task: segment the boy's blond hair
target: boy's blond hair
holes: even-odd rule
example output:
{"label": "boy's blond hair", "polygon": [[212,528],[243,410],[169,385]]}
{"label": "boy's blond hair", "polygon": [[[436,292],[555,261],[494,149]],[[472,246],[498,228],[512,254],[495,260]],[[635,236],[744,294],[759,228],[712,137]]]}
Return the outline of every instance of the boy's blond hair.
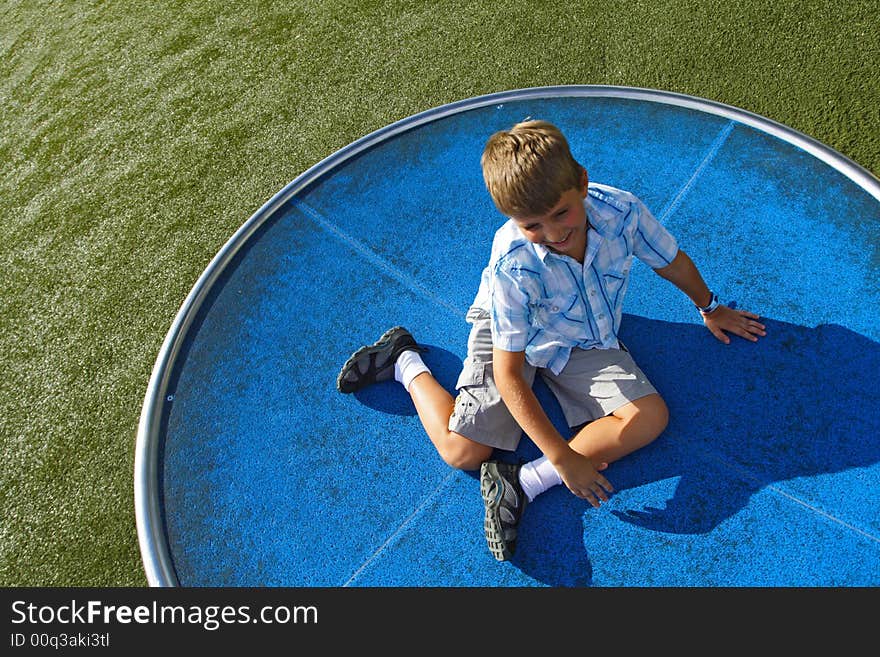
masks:
{"label": "boy's blond hair", "polygon": [[567,140],[556,126],[546,121],[538,120],[526,120],[514,125],[511,129],[497,132],[488,139],[481,158],[481,163],[485,184],[496,206],[503,215],[514,217],[531,217],[545,214],[558,202],[563,193],[573,188],[581,188],[584,170],[572,156]]}

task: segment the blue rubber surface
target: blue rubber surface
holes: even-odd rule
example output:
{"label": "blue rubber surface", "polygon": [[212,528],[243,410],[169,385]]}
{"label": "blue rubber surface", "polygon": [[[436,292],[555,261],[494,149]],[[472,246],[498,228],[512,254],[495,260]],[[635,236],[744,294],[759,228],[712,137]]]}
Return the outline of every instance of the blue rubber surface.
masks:
{"label": "blue rubber surface", "polygon": [[[157,481],[166,545],[178,584],[194,586],[869,586],[880,585],[880,395],[876,379],[880,368],[880,202],[858,184],[805,150],[734,119],[685,107],[616,97],[558,97],[515,100],[461,111],[412,127],[340,163],[286,201],[248,240],[211,288],[175,360],[163,400]],[[634,191],[670,229],[724,302],[759,312],[769,329],[757,345],[737,339],[728,347],[713,339],[684,295],[638,262],[632,269],[621,336],[671,407],[671,424],[655,443],[607,469],[617,493],[598,511],[558,486],[528,507],[515,560],[499,564],[486,550],[476,474],[452,471],[436,454],[401,386],[388,382],[351,396],[336,392],[335,377],[351,351],[400,323],[431,348],[424,360],[451,392],[466,349],[465,313],[476,291],[494,231],[502,221],[483,187],[478,158],[488,135],[527,117],[548,119],[561,127],[592,180]],[[539,382],[535,388],[561,430],[563,417]],[[526,439],[515,458],[538,455]]]}

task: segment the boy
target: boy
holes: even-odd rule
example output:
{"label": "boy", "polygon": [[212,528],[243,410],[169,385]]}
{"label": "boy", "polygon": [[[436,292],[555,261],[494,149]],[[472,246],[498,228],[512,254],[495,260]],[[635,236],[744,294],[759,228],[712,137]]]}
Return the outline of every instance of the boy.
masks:
{"label": "boy", "polygon": [[[614,489],[601,472],[612,462],[652,442],[667,427],[667,405],[617,338],[632,257],[636,256],[691,298],[714,337],[729,344],[728,332],[753,341],[766,334],[757,314],[721,306],[690,259],[638,198],[628,192],[589,182],[586,171],[574,158],[560,129],[545,121],[527,120],[489,137],[480,160],[485,184],[498,210],[509,218],[495,234],[488,266],[483,271],[479,290],[465,320],[472,324],[455,400],[434,378],[418,354],[424,350],[404,327],[391,328],[375,343],[361,348],[350,357],[338,375],[337,389],[348,394],[376,381],[395,379],[406,387],[428,436],[445,462],[458,469],[480,469],[480,486],[485,508],[484,528],[488,547],[498,561],[509,559],[515,552],[517,529],[527,504],[552,486],[564,483],[572,493],[598,507]],[[580,427],[568,441],[555,429],[532,390],[535,373],[541,376],[559,401],[569,427]],[[494,449],[514,451],[524,431],[543,453],[531,463],[515,465],[491,459]]]}

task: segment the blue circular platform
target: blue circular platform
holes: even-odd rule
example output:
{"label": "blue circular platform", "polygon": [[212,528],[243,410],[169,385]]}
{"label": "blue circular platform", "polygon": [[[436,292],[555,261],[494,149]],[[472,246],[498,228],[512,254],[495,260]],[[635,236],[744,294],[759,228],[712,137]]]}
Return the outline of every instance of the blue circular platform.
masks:
{"label": "blue circular platform", "polygon": [[[880,386],[880,181],[851,161],[807,136],[754,114],[690,96],[623,87],[567,86],[518,90],[469,99],[407,118],[354,142],[299,176],[255,213],[215,257],[184,302],[160,351],[146,394],[137,440],[135,482],[138,534],[146,575],[151,586],[875,586],[880,584]],[[451,470],[436,454],[401,386],[388,382],[351,396],[335,391],[336,374],[350,352],[399,323],[430,347],[425,362],[451,391],[466,351],[465,313],[475,294],[494,231],[502,221],[483,187],[479,159],[487,136],[530,116],[559,124],[591,179],[635,192],[673,233],[724,301],[762,314],[769,334],[755,345],[738,339],[727,347],[711,337],[686,297],[639,262],[633,267],[621,335],[671,408],[671,424],[656,442],[607,469],[617,493],[598,510],[559,487],[538,498],[525,514],[515,560],[497,563],[485,547],[479,484],[474,474]],[[539,382],[535,389],[562,430],[562,416]],[[518,456],[537,456],[534,446],[524,440]]]}

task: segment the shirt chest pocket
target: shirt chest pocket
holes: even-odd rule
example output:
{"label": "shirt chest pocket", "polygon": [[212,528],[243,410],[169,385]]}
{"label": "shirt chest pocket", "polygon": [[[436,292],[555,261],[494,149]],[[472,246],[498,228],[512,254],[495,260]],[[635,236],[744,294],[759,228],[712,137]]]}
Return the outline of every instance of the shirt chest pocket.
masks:
{"label": "shirt chest pocket", "polygon": [[616,306],[619,300],[619,296],[624,290],[626,286],[627,277],[629,269],[627,267],[622,269],[614,269],[604,272],[601,277],[606,296],[612,306]]}
{"label": "shirt chest pocket", "polygon": [[585,323],[585,310],[578,294],[565,294],[545,298],[541,298],[531,307],[532,315],[532,322],[534,326],[548,332],[557,333],[573,339],[580,339],[583,335]]}

